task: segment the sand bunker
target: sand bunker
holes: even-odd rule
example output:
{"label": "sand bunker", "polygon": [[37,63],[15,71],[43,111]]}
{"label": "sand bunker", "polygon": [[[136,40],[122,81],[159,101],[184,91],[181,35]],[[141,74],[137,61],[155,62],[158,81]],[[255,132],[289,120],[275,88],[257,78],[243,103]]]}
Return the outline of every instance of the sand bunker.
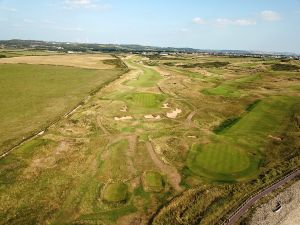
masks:
{"label": "sand bunker", "polygon": [[126,105],[124,106],[119,110],[122,112],[127,112],[128,109]]}
{"label": "sand bunker", "polygon": [[175,119],[179,113],[180,114],[182,111],[182,110],[178,108],[177,108],[171,112],[170,112],[165,115],[169,118]]}
{"label": "sand bunker", "polygon": [[197,139],[196,138],[198,137],[191,135],[186,137],[191,138]]}
{"label": "sand bunker", "polygon": [[169,106],[169,103],[164,103],[162,108],[165,109],[171,108]]}
{"label": "sand bunker", "polygon": [[282,138],[270,135],[268,137],[274,140],[278,141],[282,141]]}
{"label": "sand bunker", "polygon": [[154,116],[150,114],[151,115],[145,115],[144,118],[147,119],[153,119],[158,120],[156,119],[161,119],[160,115]]}
{"label": "sand bunker", "polygon": [[123,117],[114,117],[114,120],[119,121],[130,120],[134,117],[130,116],[125,116]]}

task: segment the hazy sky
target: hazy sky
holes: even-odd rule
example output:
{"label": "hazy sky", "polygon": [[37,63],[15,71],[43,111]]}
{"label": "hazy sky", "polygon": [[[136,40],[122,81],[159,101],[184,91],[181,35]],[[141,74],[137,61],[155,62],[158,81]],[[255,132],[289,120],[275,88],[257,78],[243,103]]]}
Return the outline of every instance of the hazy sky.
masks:
{"label": "hazy sky", "polygon": [[0,39],[10,39],[15,38],[78,42],[87,42],[127,44],[137,44],[161,46],[186,47],[205,49],[240,49],[251,50],[300,52],[300,0],[0,0]]}

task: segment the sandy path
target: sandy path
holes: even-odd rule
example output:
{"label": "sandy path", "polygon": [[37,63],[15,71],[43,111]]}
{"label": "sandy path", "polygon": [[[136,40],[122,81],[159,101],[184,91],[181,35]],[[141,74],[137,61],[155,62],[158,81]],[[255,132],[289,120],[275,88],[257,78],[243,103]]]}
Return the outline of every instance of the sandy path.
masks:
{"label": "sandy path", "polygon": [[171,184],[176,191],[182,191],[182,189],[179,185],[181,181],[181,177],[176,168],[172,166],[166,164],[160,160],[153,149],[152,143],[148,142],[146,144],[148,152],[149,153],[151,158],[155,164],[161,171],[167,175],[169,183]]}
{"label": "sandy path", "polygon": [[192,119],[196,113],[196,111],[192,111],[188,116],[186,119],[186,123],[188,126],[192,126]]}
{"label": "sandy path", "polygon": [[99,115],[97,118],[97,123],[98,125],[104,133],[104,134],[109,135],[110,133],[103,125],[101,119],[101,118]]}

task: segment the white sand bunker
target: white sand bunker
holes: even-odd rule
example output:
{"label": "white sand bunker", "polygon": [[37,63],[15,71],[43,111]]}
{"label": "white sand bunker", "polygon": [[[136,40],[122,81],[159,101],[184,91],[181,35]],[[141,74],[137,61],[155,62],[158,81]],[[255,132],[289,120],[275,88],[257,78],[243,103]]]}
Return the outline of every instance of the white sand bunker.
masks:
{"label": "white sand bunker", "polygon": [[162,108],[165,109],[171,108],[169,106],[169,103],[164,103]]}
{"label": "white sand bunker", "polygon": [[150,114],[151,115],[145,115],[144,118],[147,119],[155,119],[156,120],[161,119],[160,115],[154,116]]}
{"label": "white sand bunker", "polygon": [[118,121],[131,120],[132,118],[132,116],[125,116],[123,117],[114,117],[114,120]]}
{"label": "white sand bunker", "polygon": [[177,108],[171,112],[170,112],[165,115],[169,118],[175,119],[179,113],[180,114],[182,111],[182,110],[178,108]]}
{"label": "white sand bunker", "polygon": [[124,106],[119,110],[122,112],[127,112],[127,108],[128,109],[126,105]]}

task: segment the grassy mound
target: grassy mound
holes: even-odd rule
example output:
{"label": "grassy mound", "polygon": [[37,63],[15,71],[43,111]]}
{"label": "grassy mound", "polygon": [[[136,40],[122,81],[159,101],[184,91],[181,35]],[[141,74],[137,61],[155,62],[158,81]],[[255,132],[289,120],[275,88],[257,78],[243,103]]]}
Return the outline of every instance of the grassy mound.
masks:
{"label": "grassy mound", "polygon": [[128,194],[128,186],[125,184],[121,182],[117,182],[119,183],[113,183],[106,185],[103,191],[102,195],[102,199],[107,202],[112,203],[119,203],[124,202],[127,200]]}
{"label": "grassy mound", "polygon": [[152,171],[148,171],[143,174],[143,182],[144,190],[147,192],[160,192],[162,191],[164,187],[164,183],[162,177],[160,173]]}

